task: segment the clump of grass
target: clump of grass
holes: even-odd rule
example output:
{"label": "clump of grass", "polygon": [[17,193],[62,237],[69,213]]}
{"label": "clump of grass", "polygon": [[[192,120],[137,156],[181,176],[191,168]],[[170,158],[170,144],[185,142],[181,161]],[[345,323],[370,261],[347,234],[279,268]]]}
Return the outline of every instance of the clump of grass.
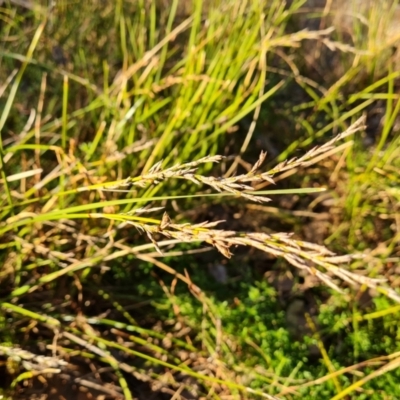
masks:
{"label": "clump of grass", "polygon": [[[161,247],[167,244],[201,242],[208,243],[217,248],[226,258],[232,255],[230,248],[237,246],[253,247],[277,257],[283,257],[291,264],[319,277],[326,284],[340,291],[336,283],[332,279],[332,275],[338,277],[351,284],[361,284],[381,291],[398,301],[398,295],[389,288],[381,287],[382,281],[361,276],[340,267],[340,264],[349,262],[352,256],[336,256],[324,247],[293,239],[286,233],[268,235],[264,233],[245,233],[215,229],[218,221],[195,224],[174,224],[166,212],[161,219],[148,218],[140,215],[144,212],[156,212],[159,208],[142,209],[133,207],[129,212],[95,212],[99,207],[108,210],[129,203],[158,200],[156,198],[136,199],[128,198],[124,199],[96,202],[38,213],[22,212],[17,216],[9,218],[0,229],[2,235],[12,232],[28,232],[26,228],[31,227],[36,231],[47,226],[56,238],[62,237],[62,231],[67,229],[72,233],[82,229],[86,221],[102,220],[109,221],[110,225],[104,227],[103,234],[97,231],[97,235],[108,239],[106,247],[83,259],[71,250],[67,253],[52,249],[54,242],[47,233],[45,242],[41,239],[41,246],[32,246],[21,234],[13,236],[10,243],[21,246],[21,252],[26,255],[41,254],[62,267],[37,278],[21,284],[9,294],[9,299],[14,299],[37,292],[45,285],[55,284],[68,274],[77,274],[79,270],[84,270],[78,279],[83,285],[96,265],[113,260],[127,252],[120,252],[115,243],[122,244],[125,239],[116,233],[132,225],[141,232],[145,232],[158,252],[162,254]],[[345,132],[321,147],[316,147],[300,158],[281,163],[267,172],[259,172],[266,153],[261,153],[259,160],[246,174],[223,178],[208,177],[195,173],[198,166],[206,162],[216,162],[221,160],[220,156],[207,157],[185,164],[178,164],[169,168],[162,168],[161,163],[157,163],[148,173],[137,177],[129,177],[120,181],[107,182],[77,189],[77,195],[93,191],[117,191],[130,192],[132,188],[159,184],[170,179],[182,179],[187,181],[212,187],[223,195],[233,195],[256,201],[270,201],[254,190],[251,184],[265,182],[273,183],[273,177],[292,168],[313,164],[331,151],[333,146],[339,139],[349,136],[362,127],[362,118]],[[53,331],[59,340],[70,340],[106,360],[117,372],[117,361],[107,352],[87,343],[88,330],[84,329],[82,338],[71,333],[61,319],[32,312],[8,302],[2,302],[3,311],[15,313],[40,321]],[[136,258],[152,262],[186,283],[197,297],[203,298],[201,290],[186,277],[176,272],[159,262],[142,250],[143,246],[131,246],[128,252],[134,254]],[[99,336],[90,334],[91,338],[110,347],[115,345]],[[66,196],[66,192],[58,192],[49,197],[53,204],[57,204],[57,197]],[[6,264],[11,263],[15,253],[10,252]],[[118,377],[121,387],[127,386],[123,377]],[[89,243],[94,239],[87,237],[79,240]],[[164,237],[166,241],[155,239],[156,235]],[[168,367],[176,369],[173,364],[167,363]],[[41,266],[37,262],[36,271]],[[242,386],[240,390],[250,390]],[[125,234],[131,236],[129,229]],[[317,270],[321,267],[327,272]],[[130,353],[124,346],[123,351]],[[21,207],[23,203],[13,205]],[[77,225],[74,221],[83,221]]]}

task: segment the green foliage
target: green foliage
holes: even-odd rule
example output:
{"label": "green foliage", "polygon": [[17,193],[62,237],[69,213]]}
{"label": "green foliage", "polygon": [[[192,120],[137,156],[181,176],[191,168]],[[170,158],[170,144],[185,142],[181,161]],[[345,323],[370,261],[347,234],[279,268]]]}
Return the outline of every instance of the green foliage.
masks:
{"label": "green foliage", "polygon": [[[0,357],[0,396],[29,395],[24,381],[36,386],[49,374],[70,373],[65,359],[84,375],[96,373],[98,386],[129,399],[146,393],[145,381],[178,399],[183,390],[186,398],[389,399],[399,398],[399,304],[398,286],[400,190],[399,77],[393,37],[387,35],[398,4],[359,10],[363,18],[353,20],[348,39],[346,27],[305,31],[293,29],[304,11],[302,0],[286,5],[281,1],[176,1],[58,2],[49,8],[40,1],[27,5],[5,0],[0,7]],[[326,234],[314,244],[299,239],[322,213],[330,215]],[[308,16],[321,18],[320,27],[338,23],[339,8]],[[268,151],[280,164],[264,169],[261,148]],[[367,131],[352,137],[363,122],[349,123],[362,113],[367,113]],[[280,195],[277,206],[267,208],[265,195]],[[243,205],[244,201],[255,201],[256,217]],[[206,224],[202,215],[215,207],[211,220]],[[224,228],[215,227],[214,221],[229,218]],[[273,230],[296,230],[296,238]],[[314,200],[306,206],[304,193],[313,193]],[[204,253],[208,244],[223,253]],[[322,285],[306,279],[315,274],[322,280]],[[343,143],[333,138],[339,132],[345,132]],[[334,257],[323,245],[346,257]],[[272,182],[281,185],[276,191],[268,190]],[[55,384],[55,378],[48,378],[48,388]],[[321,184],[330,190],[321,194]]]}

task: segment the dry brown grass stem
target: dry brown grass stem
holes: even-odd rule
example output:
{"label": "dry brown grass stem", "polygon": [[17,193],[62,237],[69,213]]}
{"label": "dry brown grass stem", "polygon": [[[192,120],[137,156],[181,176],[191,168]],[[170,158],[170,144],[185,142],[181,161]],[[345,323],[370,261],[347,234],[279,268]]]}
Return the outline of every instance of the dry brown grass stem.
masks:
{"label": "dry brown grass stem", "polygon": [[379,287],[386,281],[382,279],[375,279],[363,276],[348,270],[341,266],[363,256],[361,255],[336,255],[330,251],[326,247],[303,241],[293,239],[292,234],[284,233],[267,234],[263,233],[246,233],[233,231],[214,229],[221,221],[209,222],[204,222],[200,224],[174,224],[165,212],[159,225],[152,225],[134,221],[127,222],[146,234],[152,242],[159,253],[163,254],[154,237],[156,233],[169,239],[175,239],[180,242],[204,242],[210,244],[226,257],[230,258],[233,254],[230,249],[240,246],[247,246],[255,248],[274,256],[284,258],[292,265],[317,277],[331,288],[340,292],[342,291],[332,277],[339,278],[352,286],[365,285],[371,289],[384,291],[386,295],[399,303],[400,297],[393,289]]}
{"label": "dry brown grass stem", "polygon": [[265,160],[267,153],[262,151],[257,161],[248,173],[234,176],[226,178],[222,177],[218,178],[210,176],[203,176],[195,173],[199,166],[205,163],[217,163],[224,158],[220,155],[204,157],[198,160],[182,164],[178,164],[166,169],[162,169],[162,160],[158,162],[150,169],[148,173],[137,177],[129,177],[123,181],[113,186],[104,187],[103,190],[114,191],[118,191],[122,188],[128,189],[133,186],[146,187],[154,184],[158,184],[168,179],[175,178],[187,180],[192,182],[198,185],[203,184],[211,187],[219,192],[226,192],[235,194],[256,202],[269,202],[270,198],[257,196],[249,193],[254,190],[253,184],[257,184],[263,182],[274,184],[274,175],[291,170],[296,168],[309,166],[320,160],[323,156],[328,154],[334,147],[337,142],[359,131],[365,127],[365,117],[361,117],[346,130],[335,137],[323,145],[314,147],[301,157],[286,160],[267,172],[259,172],[260,168]]}

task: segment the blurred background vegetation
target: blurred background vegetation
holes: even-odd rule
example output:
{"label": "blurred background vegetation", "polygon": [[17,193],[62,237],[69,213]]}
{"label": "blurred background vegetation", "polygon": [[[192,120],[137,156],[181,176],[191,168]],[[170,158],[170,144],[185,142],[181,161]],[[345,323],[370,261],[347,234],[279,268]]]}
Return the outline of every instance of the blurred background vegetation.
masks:
{"label": "blurred background vegetation", "polygon": [[[12,399],[130,399],[400,399],[400,304],[385,291],[334,279],[341,293],[282,259],[248,247],[234,249],[230,260],[206,244],[161,239],[162,256],[145,234],[117,220],[144,207],[164,207],[175,223],[197,224],[206,221],[225,220],[220,228],[242,232],[294,232],[294,238],[325,246],[339,255],[363,254],[341,267],[366,278],[385,279],[387,287],[397,291],[400,285],[400,160],[399,75],[400,8],[397,1],[167,0],[65,1],[1,0],[0,13],[0,397]],[[228,177],[249,171],[263,149],[268,153],[264,169],[301,155],[345,130],[364,113],[367,129],[347,138],[317,164],[295,168],[277,177],[274,189],[282,190],[267,204],[252,203],[241,197],[211,196],[207,188],[176,178],[148,185],[129,187],[123,179],[144,176],[160,160],[164,168],[219,154],[226,157],[218,164],[200,164],[199,173],[214,177]],[[323,192],[282,194],[285,189],[328,188]],[[162,210],[143,216],[143,224],[161,220]],[[257,186],[257,190],[272,189],[269,181]],[[97,218],[93,210],[109,218]]]}

